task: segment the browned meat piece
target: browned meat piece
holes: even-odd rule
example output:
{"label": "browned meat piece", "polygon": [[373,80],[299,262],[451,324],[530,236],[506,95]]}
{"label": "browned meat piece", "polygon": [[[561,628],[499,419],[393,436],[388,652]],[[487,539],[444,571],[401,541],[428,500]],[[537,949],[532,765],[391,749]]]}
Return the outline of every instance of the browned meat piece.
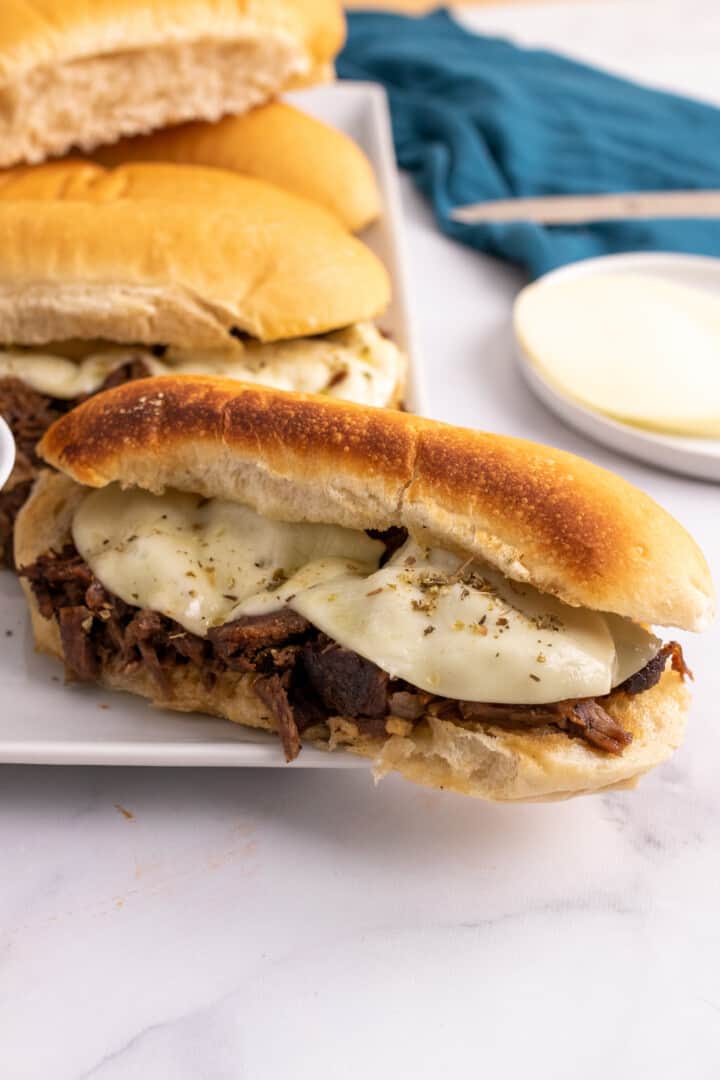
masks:
{"label": "browned meat piece", "polygon": [[570,703],[570,709],[567,715],[568,733],[581,737],[597,748],[611,754],[620,755],[632,740],[632,735],[608,714],[598,701],[591,698]]}
{"label": "browned meat piece", "polygon": [[384,716],[387,711],[387,693],[388,675],[373,663],[325,638],[304,648],[302,655],[302,664],[311,685],[327,709],[333,714],[354,717],[364,716],[369,717]]}
{"label": "browned meat piece", "polygon": [[[108,376],[96,392],[100,393],[118,386],[130,381],[143,378],[149,377],[151,373],[145,361],[140,358],[136,358],[114,369]],[[78,404],[81,399],[77,399],[72,405]]]}
{"label": "browned meat piece", "polygon": [[178,627],[177,631],[172,634],[169,642],[179,655],[185,658],[194,664],[199,667],[203,667],[206,661],[206,645],[203,639]]}
{"label": "browned meat piece", "polygon": [[168,671],[173,665],[176,659],[170,654],[165,656],[165,662],[161,661],[160,653],[167,638],[167,626],[168,620],[158,613],[143,608],[135,614],[125,631],[124,642],[126,653],[137,647],[144,664],[155,678],[164,695],[168,698],[172,696],[172,689]]}
{"label": "browned meat piece", "polygon": [[404,691],[398,691],[389,696],[389,711],[392,715],[409,720],[417,720],[426,712],[428,705],[432,700],[432,695],[424,693],[415,693]]}
{"label": "browned meat piece", "polygon": [[[306,686],[298,679],[293,677],[291,690],[293,709],[296,723],[300,734],[304,733],[308,728],[326,723],[328,716],[327,711],[318,700],[312,689]],[[293,676],[298,676],[299,666],[293,672]]]}
{"label": "browned meat piece", "polygon": [[296,759],[300,752],[301,746],[300,736],[294,715],[293,709],[289,702],[287,692],[279,676],[273,676],[258,678],[254,684],[254,689],[257,695],[270,710],[275,721],[276,728],[282,743],[286,760],[289,763]]}
{"label": "browned meat piece", "polygon": [[595,699],[579,699],[535,706],[493,704],[474,702],[461,702],[460,708],[463,718],[491,724],[512,729],[530,729],[550,726],[559,728],[568,734],[578,737],[609,753],[619,754],[633,738],[615,721]]}
{"label": "browned meat piece", "polygon": [[35,446],[52,422],[59,417],[61,410],[52,400],[27,386],[19,379],[12,377],[2,377],[0,381],[0,413],[13,432],[19,457],[23,454],[34,466],[40,463],[35,453]]}
{"label": "browned meat piece", "polygon": [[278,611],[256,616],[244,616],[232,622],[210,630],[208,637],[220,658],[230,667],[243,671],[255,671],[256,663],[253,657],[261,650],[284,643],[307,632],[310,628],[310,624],[305,618],[288,608],[284,608]]}
{"label": "browned meat piece", "polygon": [[94,620],[91,611],[84,605],[65,607],[60,610],[58,619],[66,667],[66,674],[69,681],[94,681],[99,673],[99,664],[96,650],[91,639],[91,632]]}
{"label": "browned meat piece", "polygon": [[36,596],[41,614],[48,619],[61,607],[72,607],[86,603],[86,592],[94,580],[89,567],[79,555],[73,545],[69,544],[59,553],[52,552],[39,557],[34,564],[19,571],[29,582]]}
{"label": "browned meat piece", "polygon": [[641,693],[655,686],[659,681],[670,658],[673,670],[683,677],[688,676],[692,679],[692,673],[685,663],[682,648],[677,642],[671,642],[662,646],[658,653],[638,672],[626,679],[617,689],[631,695]]}

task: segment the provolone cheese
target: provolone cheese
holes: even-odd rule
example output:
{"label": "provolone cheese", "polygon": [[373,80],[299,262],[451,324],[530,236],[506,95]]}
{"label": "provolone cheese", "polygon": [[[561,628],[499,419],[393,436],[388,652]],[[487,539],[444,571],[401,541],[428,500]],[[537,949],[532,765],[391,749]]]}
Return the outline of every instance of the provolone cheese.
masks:
{"label": "provolone cheese", "polygon": [[650,275],[620,274],[589,274],[552,283],[531,285],[520,294],[515,309],[515,328],[526,353],[546,378],[579,403],[623,422],[664,432],[709,437],[720,437],[720,304],[712,294]]}
{"label": "provolone cheese", "polygon": [[373,406],[384,406],[391,402],[404,377],[404,358],[395,345],[387,339],[371,324],[359,324],[318,338],[303,338],[264,344],[254,341],[236,341],[226,349],[200,351],[169,348],[161,357],[147,349],[105,345],[97,347],[78,359],[69,359],[47,350],[0,351],[0,376],[14,376],[39,392],[51,397],[68,400],[96,392],[115,369],[133,360],[141,360],[152,375],[177,374],[197,374],[216,375],[290,391],[316,393]]}
{"label": "provolone cheese", "polygon": [[80,506],[73,521],[73,536],[77,549],[106,587],[127,603],[155,610],[172,618],[197,635],[204,636],[209,628],[228,622],[240,602],[253,595],[271,595],[297,571],[318,560],[330,560],[332,577],[360,567],[365,574],[372,572],[385,548],[362,532],[329,525],[274,522],[237,503],[174,492],[159,496],[138,490],[126,492],[111,485],[88,496]]}
{"label": "provolone cheese", "polygon": [[342,645],[371,660],[389,674],[437,695],[467,700],[527,705],[604,694],[643,666],[657,651],[660,642],[640,627],[620,618],[569,606],[526,585],[511,582],[494,569],[464,562],[455,554],[421,548],[411,539],[381,568],[384,546],[363,532],[313,523],[284,523],[266,519],[249,508],[230,502],[170,492],[162,496],[111,486],[86,496],[72,523],[75,545],[104,586],[129,604],[158,611],[198,635],[241,616],[266,613],[288,605]]}
{"label": "provolone cheese", "polygon": [[490,567],[463,566],[463,559],[447,552],[423,549],[410,541],[382,568],[365,580],[350,576],[300,592],[291,605],[329,636],[375,662],[383,670],[435,695],[466,700],[518,704],[538,704],[567,698],[601,696],[643,665],[657,652],[659,643],[637,625],[603,614],[569,606],[526,585],[517,585]]}

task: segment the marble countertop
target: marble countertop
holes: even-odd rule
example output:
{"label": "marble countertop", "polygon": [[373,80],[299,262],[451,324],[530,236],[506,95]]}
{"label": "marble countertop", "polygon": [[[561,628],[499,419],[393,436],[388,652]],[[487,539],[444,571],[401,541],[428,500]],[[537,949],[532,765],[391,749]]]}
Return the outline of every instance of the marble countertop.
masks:
{"label": "marble countertop", "polygon": [[[609,1076],[717,1078],[720,1070],[720,782],[720,629],[686,644],[697,679],[689,738],[672,761],[645,780],[637,791],[552,805],[496,807],[387,780],[376,789],[363,771],[52,769],[6,767],[0,770],[0,1075],[3,1080],[319,1080],[331,1078],[474,1076],[604,1080]],[[522,279],[514,270],[451,244],[436,233],[425,206],[404,183],[416,314],[435,416],[554,443],[614,468],[658,498],[696,534],[720,578],[720,490],[711,485],[662,474],[605,451],[563,427],[529,396],[511,361],[510,305]],[[560,4],[477,11],[475,24],[568,50],[720,101],[720,17],[713,0],[669,3],[591,4],[563,19]]]}

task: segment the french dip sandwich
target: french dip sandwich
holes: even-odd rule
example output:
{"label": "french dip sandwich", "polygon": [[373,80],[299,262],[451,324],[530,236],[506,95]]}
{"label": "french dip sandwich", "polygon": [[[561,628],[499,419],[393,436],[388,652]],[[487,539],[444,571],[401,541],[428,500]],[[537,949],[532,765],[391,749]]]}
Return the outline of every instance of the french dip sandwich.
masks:
{"label": "french dip sandwich", "polygon": [[0,497],[0,550],[9,562],[13,518],[28,492],[36,469],[35,444],[53,419],[92,393],[134,378],[167,373],[201,372],[385,406],[401,405],[405,376],[405,358],[371,321],[386,308],[390,294],[389,279],[379,260],[323,209],[268,184],[215,169],[160,164],[132,165],[109,171],[88,162],[61,162],[0,175],[0,412],[10,424],[18,444],[18,465]]}
{"label": "french dip sandwich", "polygon": [[701,630],[712,617],[713,595],[708,567],[693,540],[665,511],[622,479],[564,452],[505,437],[467,431],[406,414],[189,375],[142,380],[97,395],[56,422],[41,442],[40,454],[57,472],[43,471],[17,522],[16,553],[38,648],[64,660],[68,679],[129,691],[172,710],[195,710],[279,733],[288,761],[307,743],[371,757],[377,777],[394,770],[413,781],[493,800],[549,799],[633,784],[636,778],[668,757],[682,739],[688,704],[682,651],[649,630],[651,624]]}
{"label": "french dip sandwich", "polygon": [[353,232],[360,231],[376,219],[380,211],[380,197],[370,162],[357,144],[344,133],[283,102],[270,102],[239,116],[228,116],[215,123],[188,123],[98,148],[91,156],[105,166],[116,166],[131,162],[160,161],[220,168],[267,181],[319,204],[334,214]]}
{"label": "french dip sandwich", "polygon": [[338,0],[152,0],[2,0],[0,7],[0,166],[38,162],[76,147],[88,151],[115,139],[190,120],[215,120],[226,114],[239,114],[288,88],[326,80],[332,75],[332,62],[344,39],[344,21]]}

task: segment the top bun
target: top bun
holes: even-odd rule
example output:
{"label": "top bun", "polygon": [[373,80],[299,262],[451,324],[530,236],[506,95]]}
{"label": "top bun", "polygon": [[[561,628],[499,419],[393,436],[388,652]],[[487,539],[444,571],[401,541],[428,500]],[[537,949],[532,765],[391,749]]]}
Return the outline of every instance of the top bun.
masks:
{"label": "top bun", "polygon": [[388,304],[390,292],[388,275],[374,254],[320,207],[261,182],[216,169],[159,164],[133,165],[109,172],[93,164],[64,162],[6,174],[0,181],[0,342],[30,346],[74,338],[201,347],[225,346],[230,331],[245,331],[263,342],[323,333],[378,316]]}
{"label": "top bun", "polygon": [[487,560],[512,579],[528,583],[573,605],[622,615],[639,622],[702,630],[713,616],[713,589],[709,570],[700,550],[685,530],[650,498],[619,477],[570,454],[521,440],[461,429],[406,414],[198,376],[172,376],[129,383],[92,398],[53,424],[38,448],[46,461],[85,486],[101,487],[113,482],[161,493],[166,487],[239,501],[275,519],[332,523],[363,530],[402,525],[423,541]]}
{"label": "top bun", "polygon": [[227,113],[241,113],[289,87],[325,80],[332,75],[332,61],[344,40],[344,21],[338,0],[152,0],[4,0],[0,6],[0,166],[38,161],[79,146],[88,151],[119,136],[141,134],[162,126],[196,119],[215,120]]}
{"label": "top bun", "polygon": [[191,123],[99,148],[92,157],[106,166],[116,166],[131,161],[159,161],[218,167],[271,182],[291,192],[316,202],[334,214],[352,231],[359,231],[375,219],[380,211],[380,198],[372,168],[364,153],[347,135],[285,103],[272,102],[239,116],[228,116],[216,123]]}

